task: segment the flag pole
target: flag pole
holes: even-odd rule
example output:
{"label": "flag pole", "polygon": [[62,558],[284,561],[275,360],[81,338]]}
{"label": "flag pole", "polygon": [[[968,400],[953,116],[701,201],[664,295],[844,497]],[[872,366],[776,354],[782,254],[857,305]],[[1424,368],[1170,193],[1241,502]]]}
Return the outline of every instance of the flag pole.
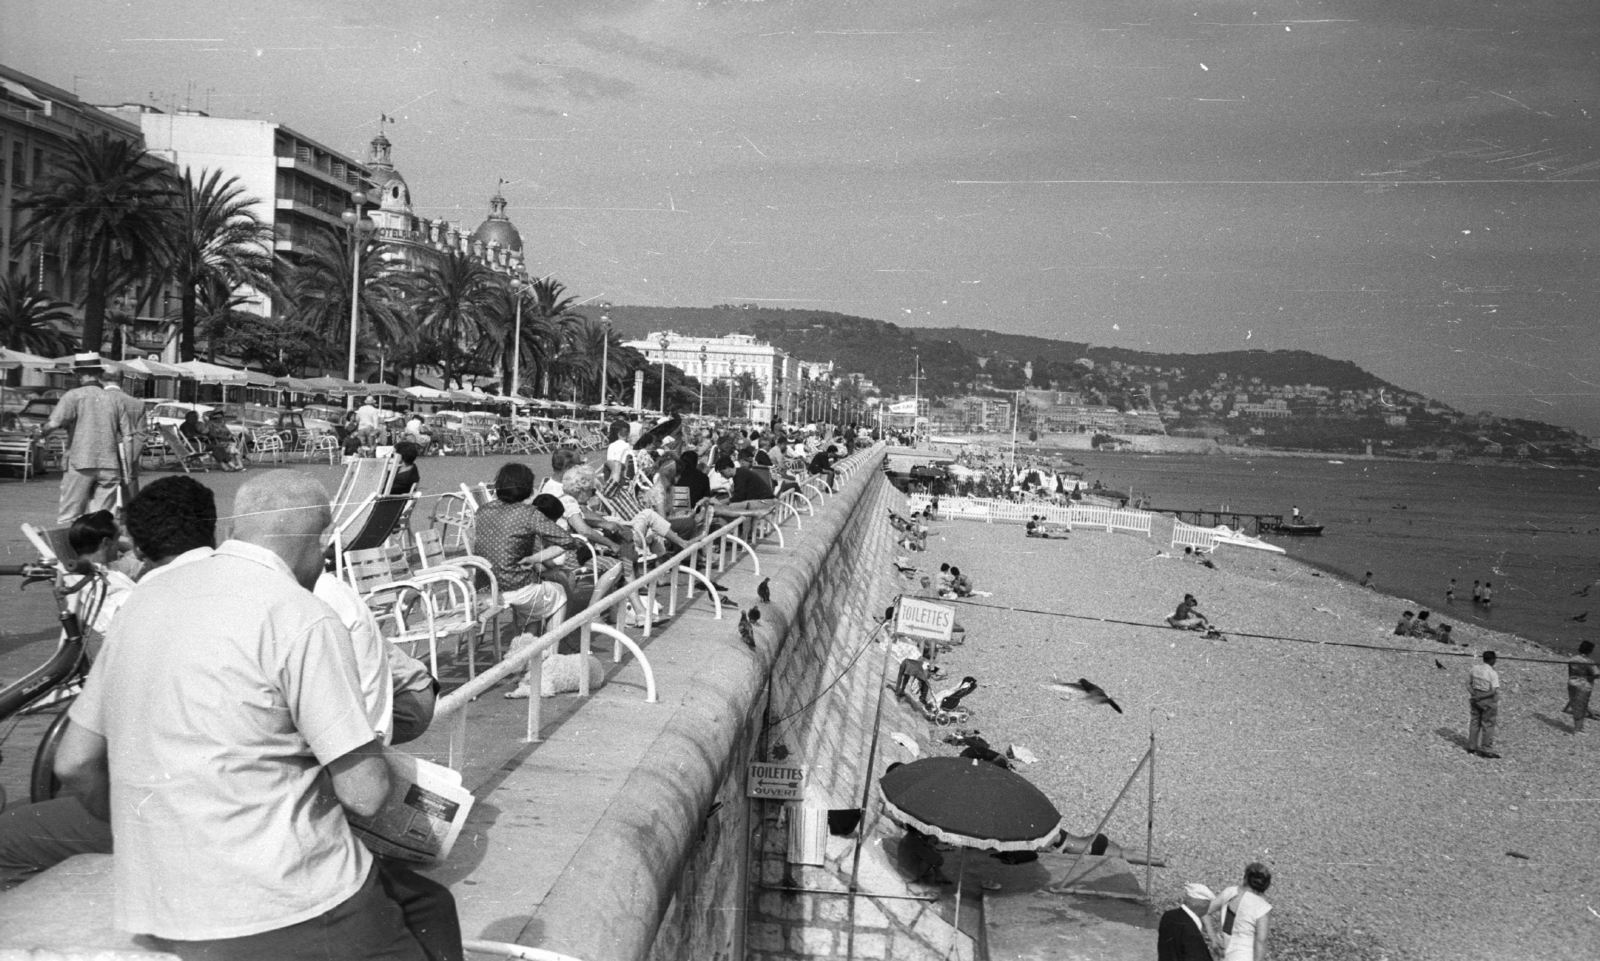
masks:
{"label": "flag pole", "polygon": [[1148,752],[1149,764],[1148,768],[1149,784],[1147,814],[1146,873],[1146,898],[1153,905],[1154,901],[1153,890],[1153,831],[1156,794],[1156,740],[1152,721],[1150,736],[1150,746]]}

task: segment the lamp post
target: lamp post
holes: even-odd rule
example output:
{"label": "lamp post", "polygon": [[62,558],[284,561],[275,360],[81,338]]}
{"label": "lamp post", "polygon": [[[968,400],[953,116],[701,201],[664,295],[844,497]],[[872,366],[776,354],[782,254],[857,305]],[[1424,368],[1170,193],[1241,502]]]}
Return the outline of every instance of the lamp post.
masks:
{"label": "lamp post", "polygon": [[704,381],[706,373],[707,355],[707,349],[705,345],[701,345],[699,352],[699,369],[700,373],[699,380],[699,416],[703,418],[704,414]]}
{"label": "lamp post", "polygon": [[608,357],[610,322],[608,311],[610,304],[602,304],[601,320],[603,333],[602,362],[600,377],[599,408],[603,420],[606,403],[608,372]]}
{"label": "lamp post", "polygon": [[514,406],[516,398],[520,396],[520,375],[521,359],[520,344],[522,301],[528,285],[519,278],[513,278],[509,284],[515,298],[515,318],[514,341],[510,393]]}
{"label": "lamp post", "polygon": [[[359,319],[360,259],[360,236],[363,230],[363,208],[367,200],[366,193],[357,189],[350,196],[352,207],[341,214],[341,220],[349,226],[352,274],[347,379],[353,383],[356,379],[357,347]],[[354,394],[347,395],[347,410],[354,407]]]}
{"label": "lamp post", "polygon": [[667,350],[670,344],[670,338],[666,332],[662,332],[658,339],[661,349],[661,370],[660,401],[659,405],[662,415],[666,414],[665,402],[667,355]]}

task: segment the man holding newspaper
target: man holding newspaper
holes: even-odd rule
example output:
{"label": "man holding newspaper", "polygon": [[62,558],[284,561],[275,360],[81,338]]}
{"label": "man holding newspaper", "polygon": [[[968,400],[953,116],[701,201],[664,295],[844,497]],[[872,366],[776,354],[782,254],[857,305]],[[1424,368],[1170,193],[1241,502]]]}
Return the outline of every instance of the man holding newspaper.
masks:
{"label": "man holding newspaper", "polygon": [[347,816],[369,818],[384,809],[392,778],[381,737],[374,736],[351,643],[336,614],[309,592],[322,570],[322,532],[330,522],[326,491],[307,475],[271,471],[243,485],[234,502],[233,536],[210,557],[194,562],[135,592],[119,614],[101,656],[76,703],[55,765],[66,789],[111,823],[115,844],[115,915],[118,928],[151,936],[160,948],[186,959],[352,958],[418,961],[462,958],[459,926],[448,890],[370,853],[353,832]]}

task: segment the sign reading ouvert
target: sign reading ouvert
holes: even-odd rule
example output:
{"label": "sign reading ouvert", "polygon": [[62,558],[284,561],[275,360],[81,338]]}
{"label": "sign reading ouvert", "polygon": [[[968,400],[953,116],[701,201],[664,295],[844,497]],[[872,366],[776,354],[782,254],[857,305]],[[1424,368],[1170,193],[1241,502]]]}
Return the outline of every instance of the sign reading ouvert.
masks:
{"label": "sign reading ouvert", "polygon": [[955,620],[954,608],[910,596],[901,598],[895,628],[897,633],[925,639],[949,641],[952,637]]}
{"label": "sign reading ouvert", "polygon": [[793,801],[802,800],[805,778],[805,766],[752,762],[748,766],[747,787],[747,797]]}

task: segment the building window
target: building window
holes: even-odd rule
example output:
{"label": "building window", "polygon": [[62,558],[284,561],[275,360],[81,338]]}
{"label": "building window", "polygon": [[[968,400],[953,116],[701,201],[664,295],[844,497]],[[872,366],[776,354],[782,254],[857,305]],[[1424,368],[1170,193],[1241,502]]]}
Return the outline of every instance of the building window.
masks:
{"label": "building window", "polygon": [[12,185],[20,187],[26,185],[24,160],[25,156],[24,149],[21,143],[13,143],[11,158],[11,168]]}

